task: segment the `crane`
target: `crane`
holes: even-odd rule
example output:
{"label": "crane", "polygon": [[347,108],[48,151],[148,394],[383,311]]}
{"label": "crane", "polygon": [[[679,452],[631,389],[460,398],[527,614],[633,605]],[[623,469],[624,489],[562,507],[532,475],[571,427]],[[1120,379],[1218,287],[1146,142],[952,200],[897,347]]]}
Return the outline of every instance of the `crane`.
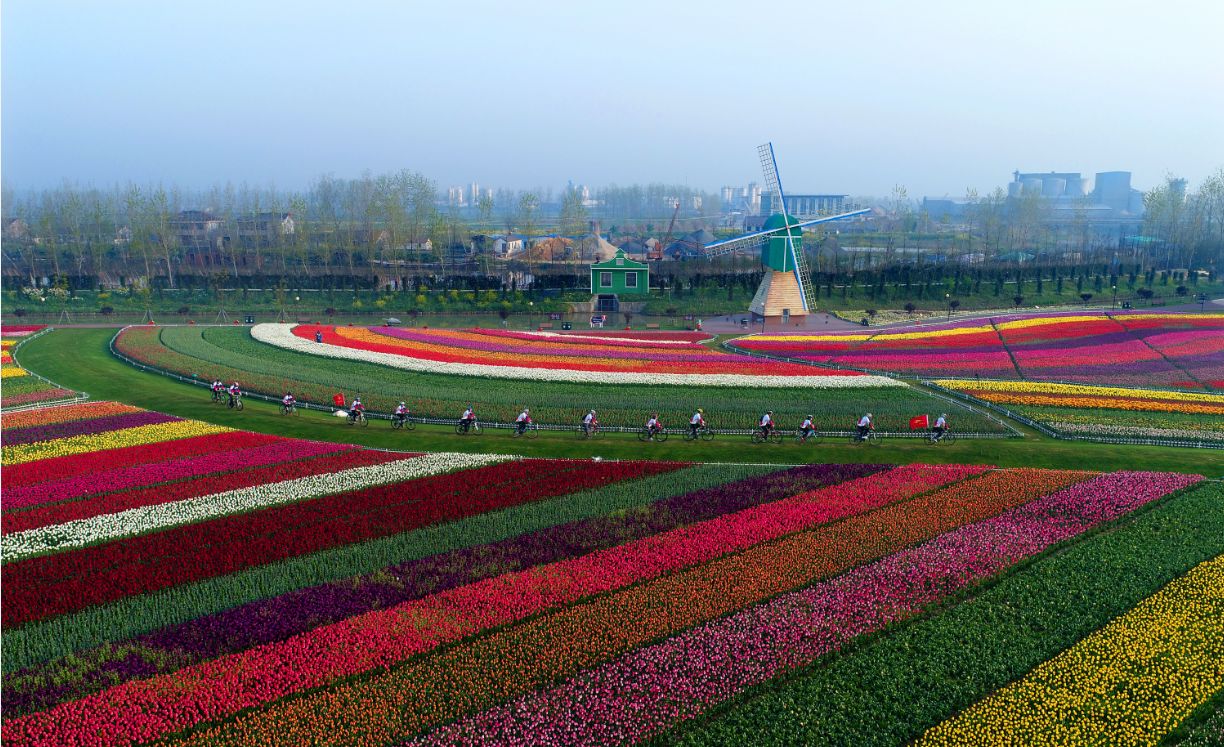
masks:
{"label": "crane", "polygon": [[655,260],[662,260],[664,251],[670,243],[680,208],[680,199],[674,201],[674,210],[666,233],[662,242],[655,247],[648,255],[648,259]]}

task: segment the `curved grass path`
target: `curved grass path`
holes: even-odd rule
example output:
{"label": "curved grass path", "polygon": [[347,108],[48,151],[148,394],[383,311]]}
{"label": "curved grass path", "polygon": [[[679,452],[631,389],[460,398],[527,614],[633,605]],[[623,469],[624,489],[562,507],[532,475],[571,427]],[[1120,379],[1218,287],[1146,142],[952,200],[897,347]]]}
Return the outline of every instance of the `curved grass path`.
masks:
{"label": "curved grass path", "polygon": [[349,443],[396,450],[510,453],[539,457],[590,457],[793,464],[819,462],[959,463],[1097,470],[1142,469],[1196,473],[1218,478],[1224,475],[1219,453],[1189,449],[1065,442],[1044,438],[1025,428],[1025,439],[965,441],[931,447],[920,440],[891,440],[877,447],[856,446],[839,440],[801,447],[794,444],[751,446],[746,436],[722,436],[709,443],[688,443],[676,437],[663,444],[640,444],[632,434],[607,434],[597,442],[582,442],[574,432],[544,432],[534,441],[512,439],[507,431],[492,431],[479,436],[456,436],[451,426],[421,426],[410,432],[393,431],[381,420],[364,429],[349,428],[339,419],[321,413],[304,411],[295,418],[281,417],[273,404],[251,400],[240,414],[210,403],[206,389],[135,369],[110,355],[108,347],[114,328],[62,328],[33,340],[21,349],[21,365],[64,385],[88,393],[95,399],[110,399],[162,412],[248,430],[300,438]]}

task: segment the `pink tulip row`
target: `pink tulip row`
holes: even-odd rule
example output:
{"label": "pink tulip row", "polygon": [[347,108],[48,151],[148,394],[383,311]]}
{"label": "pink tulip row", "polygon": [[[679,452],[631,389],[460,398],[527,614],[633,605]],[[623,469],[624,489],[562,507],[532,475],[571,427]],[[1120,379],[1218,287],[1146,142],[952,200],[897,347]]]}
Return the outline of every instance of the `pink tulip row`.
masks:
{"label": "pink tulip row", "polygon": [[5,489],[3,497],[3,506],[5,510],[70,500],[93,495],[205,475],[214,472],[226,472],[322,455],[351,448],[345,445],[297,440],[282,440],[266,445],[247,449],[240,452],[229,452],[197,456],[161,463],[123,467],[31,485]]}
{"label": "pink tulip row", "polygon": [[1114,473],[1081,483],[994,517],[949,532],[937,538],[816,585],[710,623],[588,671],[550,689],[533,693],[444,727],[408,744],[419,745],[497,744],[506,745],[606,744],[639,741],[731,698],[748,688],[819,659],[855,638],[917,614],[956,591],[994,575],[1024,559],[1202,478],[1162,473]]}
{"label": "pink tulip row", "polygon": [[152,679],[130,682],[40,713],[8,721],[5,727],[6,744],[89,743],[85,736],[103,729],[109,743],[139,742],[182,729],[375,668],[392,666],[414,655],[483,630],[575,602],[586,596],[615,589],[750,547],[782,535],[871,510],[987,471],[987,467],[911,465],[766,504],[577,558],[490,579],[316,629],[283,642],[270,644]]}

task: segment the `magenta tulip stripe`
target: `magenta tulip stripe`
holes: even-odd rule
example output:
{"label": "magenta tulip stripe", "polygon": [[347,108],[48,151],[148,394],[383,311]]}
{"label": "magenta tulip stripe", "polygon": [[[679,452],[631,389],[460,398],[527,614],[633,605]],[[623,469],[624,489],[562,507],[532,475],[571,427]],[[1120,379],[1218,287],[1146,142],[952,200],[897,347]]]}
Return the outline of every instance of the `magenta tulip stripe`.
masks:
{"label": "magenta tulip stripe", "polygon": [[585,673],[551,689],[532,694],[474,716],[415,741],[414,745],[499,744],[606,744],[638,741],[696,715],[752,686],[809,663],[843,647],[850,640],[916,614],[961,589],[996,574],[1018,562],[1194,482],[1195,477],[1152,473],[1115,473],[1081,483],[995,517],[947,533],[931,541],[814,586],[708,624]]}

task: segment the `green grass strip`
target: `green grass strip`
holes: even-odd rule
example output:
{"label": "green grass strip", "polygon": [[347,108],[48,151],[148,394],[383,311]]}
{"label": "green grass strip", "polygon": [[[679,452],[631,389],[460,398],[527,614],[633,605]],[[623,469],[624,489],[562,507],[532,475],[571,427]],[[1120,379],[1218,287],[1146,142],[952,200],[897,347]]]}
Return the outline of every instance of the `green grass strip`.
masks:
{"label": "green grass strip", "polygon": [[709,718],[661,737],[659,742],[690,745],[761,744],[895,745],[911,741],[927,729],[1004,686],[1101,627],[1194,566],[1224,551],[1224,486],[1214,482],[1175,497],[1118,526],[1039,559],[935,617],[924,618],[856,646],[837,657],[749,693],[749,699],[731,701]]}
{"label": "green grass strip", "polygon": [[1167,745],[1176,745],[1180,747],[1224,747],[1224,690],[1221,690],[1210,700],[1199,708],[1189,719],[1167,735],[1161,743]]}
{"label": "green grass strip", "polygon": [[539,529],[621,511],[628,511],[669,497],[773,471],[779,467],[728,465],[703,465],[483,514],[354,545],[349,545],[250,569],[238,573],[135,597],[24,627],[5,634],[3,668],[5,673],[105,643],[120,640],[250,602],[299,589],[378,570],[386,566],[465,547],[485,544]]}

